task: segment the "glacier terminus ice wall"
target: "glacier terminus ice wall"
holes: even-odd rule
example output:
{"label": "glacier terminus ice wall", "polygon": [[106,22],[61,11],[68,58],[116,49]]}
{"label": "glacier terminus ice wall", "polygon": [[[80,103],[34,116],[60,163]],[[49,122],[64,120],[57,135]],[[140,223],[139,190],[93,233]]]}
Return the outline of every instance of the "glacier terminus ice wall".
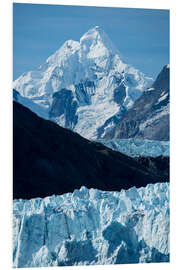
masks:
{"label": "glacier terminus ice wall", "polygon": [[115,151],[118,151],[132,157],[136,157],[143,156],[151,157],[166,156],[170,156],[170,145],[169,141],[160,141],[150,140],[144,139],[146,140],[130,138],[128,139],[118,139],[106,140],[102,139],[96,140],[99,142],[110,148]]}
{"label": "glacier terminus ice wall", "polygon": [[47,197],[43,199],[39,198],[28,200],[17,199],[13,203],[13,267],[26,267],[80,265],[109,264],[138,263],[155,262],[169,262],[169,183],[158,183],[156,184],[150,184],[146,187],[136,189],[135,187],[119,192],[109,192],[92,189],[82,188],[73,192],[58,196]]}

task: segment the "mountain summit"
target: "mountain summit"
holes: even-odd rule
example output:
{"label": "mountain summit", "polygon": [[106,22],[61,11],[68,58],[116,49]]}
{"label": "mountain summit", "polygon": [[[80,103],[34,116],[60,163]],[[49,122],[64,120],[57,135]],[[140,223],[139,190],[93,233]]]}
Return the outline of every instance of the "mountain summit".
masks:
{"label": "mountain summit", "polygon": [[[68,40],[52,55],[37,70],[24,73],[14,82],[13,87],[22,97],[30,99],[41,107],[47,110],[49,118],[65,128],[71,129],[85,137],[93,139],[103,137],[110,129],[114,127],[119,119],[123,116],[127,109],[131,108],[136,100],[142,93],[146,89],[152,84],[152,79],[147,77],[138,70],[127,64],[122,61],[118,50],[100,26],[96,26],[83,35],[79,41]],[[38,106],[28,107],[38,114]]]}
{"label": "mountain summit", "polygon": [[[97,26],[88,31],[88,32],[84,34],[80,40],[80,44],[91,51],[91,57],[93,58],[98,57],[109,54],[114,54],[118,53],[118,51],[107,35],[101,27]],[[93,53],[94,51],[94,55]]]}

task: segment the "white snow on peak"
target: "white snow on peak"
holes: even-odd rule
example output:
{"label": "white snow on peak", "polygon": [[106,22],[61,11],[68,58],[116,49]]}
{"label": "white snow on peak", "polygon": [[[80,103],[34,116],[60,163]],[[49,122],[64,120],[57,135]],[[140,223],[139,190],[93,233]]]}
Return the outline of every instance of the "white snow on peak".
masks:
{"label": "white snow on peak", "polygon": [[83,35],[80,40],[80,44],[85,48],[89,48],[90,52],[91,51],[88,55],[89,58],[93,57],[93,58],[105,55],[106,54],[115,54],[119,53],[117,49],[111,41],[107,35],[101,27],[97,26],[96,26]]}
{"label": "white snow on peak", "polygon": [[[29,98],[34,102],[42,106],[50,109],[52,104],[52,97],[54,93],[64,88],[72,91],[74,98],[78,103],[77,117],[78,121],[74,128],[75,131],[87,138],[97,138],[97,129],[103,125],[107,120],[118,113],[121,107],[128,109],[133,105],[135,100],[141,95],[144,90],[152,85],[153,80],[145,75],[141,72],[130,65],[123,62],[118,51],[104,31],[100,27],[96,26],[83,35],[79,41],[68,40],[51,56],[37,70],[27,72],[14,81],[13,86],[22,96]],[[114,99],[114,92],[116,88],[121,86],[123,92],[125,88],[125,96],[123,101],[119,105]],[[81,96],[85,95],[90,102],[85,104],[78,101],[77,95]],[[93,94],[89,94],[89,89],[85,85],[87,81],[93,83]],[[62,125],[61,117],[53,120]],[[76,88],[82,83],[83,87]]]}
{"label": "white snow on peak", "polygon": [[137,263],[152,262],[169,262],[169,183],[148,184],[145,188],[133,188],[119,192],[110,192],[93,189],[88,189],[83,187],[79,190],[59,196],[55,196],[47,197],[43,199],[39,198],[28,200],[14,200],[13,207],[13,267],[36,267],[105,264]]}
{"label": "white snow on peak", "polygon": [[22,96],[17,92],[18,93],[13,93],[13,100],[19,103],[28,108],[33,112],[37,114],[38,116],[43,118],[45,119],[49,119],[49,111],[45,106],[43,107],[39,105],[37,104],[39,103],[34,103],[32,100]]}
{"label": "white snow on peak", "polygon": [[59,50],[58,50],[51,56],[46,60],[46,63],[51,64],[56,66],[59,65],[59,66],[65,62],[68,58],[69,57],[75,53],[80,47],[80,46],[79,42],[71,40],[68,40],[61,46]]}

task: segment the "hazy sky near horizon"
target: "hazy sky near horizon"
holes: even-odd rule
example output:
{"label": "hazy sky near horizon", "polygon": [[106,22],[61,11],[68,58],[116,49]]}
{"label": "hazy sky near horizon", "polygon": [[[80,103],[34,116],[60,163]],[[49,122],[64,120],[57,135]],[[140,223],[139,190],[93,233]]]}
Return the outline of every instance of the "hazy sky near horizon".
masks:
{"label": "hazy sky near horizon", "polygon": [[91,28],[97,25],[101,26],[119,50],[123,58],[127,63],[131,64],[149,76],[156,78],[163,66],[169,63],[169,10],[148,9],[91,7],[55,5],[25,4],[14,3],[13,6],[13,79],[15,79],[23,73],[37,68],[44,63],[46,59],[58,49],[59,49],[66,40],[70,39],[79,41],[80,37]]}

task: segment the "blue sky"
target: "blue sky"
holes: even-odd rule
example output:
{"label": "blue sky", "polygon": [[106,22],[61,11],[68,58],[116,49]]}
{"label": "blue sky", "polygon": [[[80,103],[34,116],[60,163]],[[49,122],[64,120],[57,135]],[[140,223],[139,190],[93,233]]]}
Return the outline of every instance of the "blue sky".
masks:
{"label": "blue sky", "polygon": [[114,8],[91,7],[54,5],[24,4],[15,3],[13,6],[13,78],[15,79],[24,72],[36,69],[67,40],[71,39],[79,41],[80,37],[91,28],[97,25],[101,26],[119,50],[125,61],[137,68],[149,76],[155,78],[165,64],[169,63],[169,10]]}

